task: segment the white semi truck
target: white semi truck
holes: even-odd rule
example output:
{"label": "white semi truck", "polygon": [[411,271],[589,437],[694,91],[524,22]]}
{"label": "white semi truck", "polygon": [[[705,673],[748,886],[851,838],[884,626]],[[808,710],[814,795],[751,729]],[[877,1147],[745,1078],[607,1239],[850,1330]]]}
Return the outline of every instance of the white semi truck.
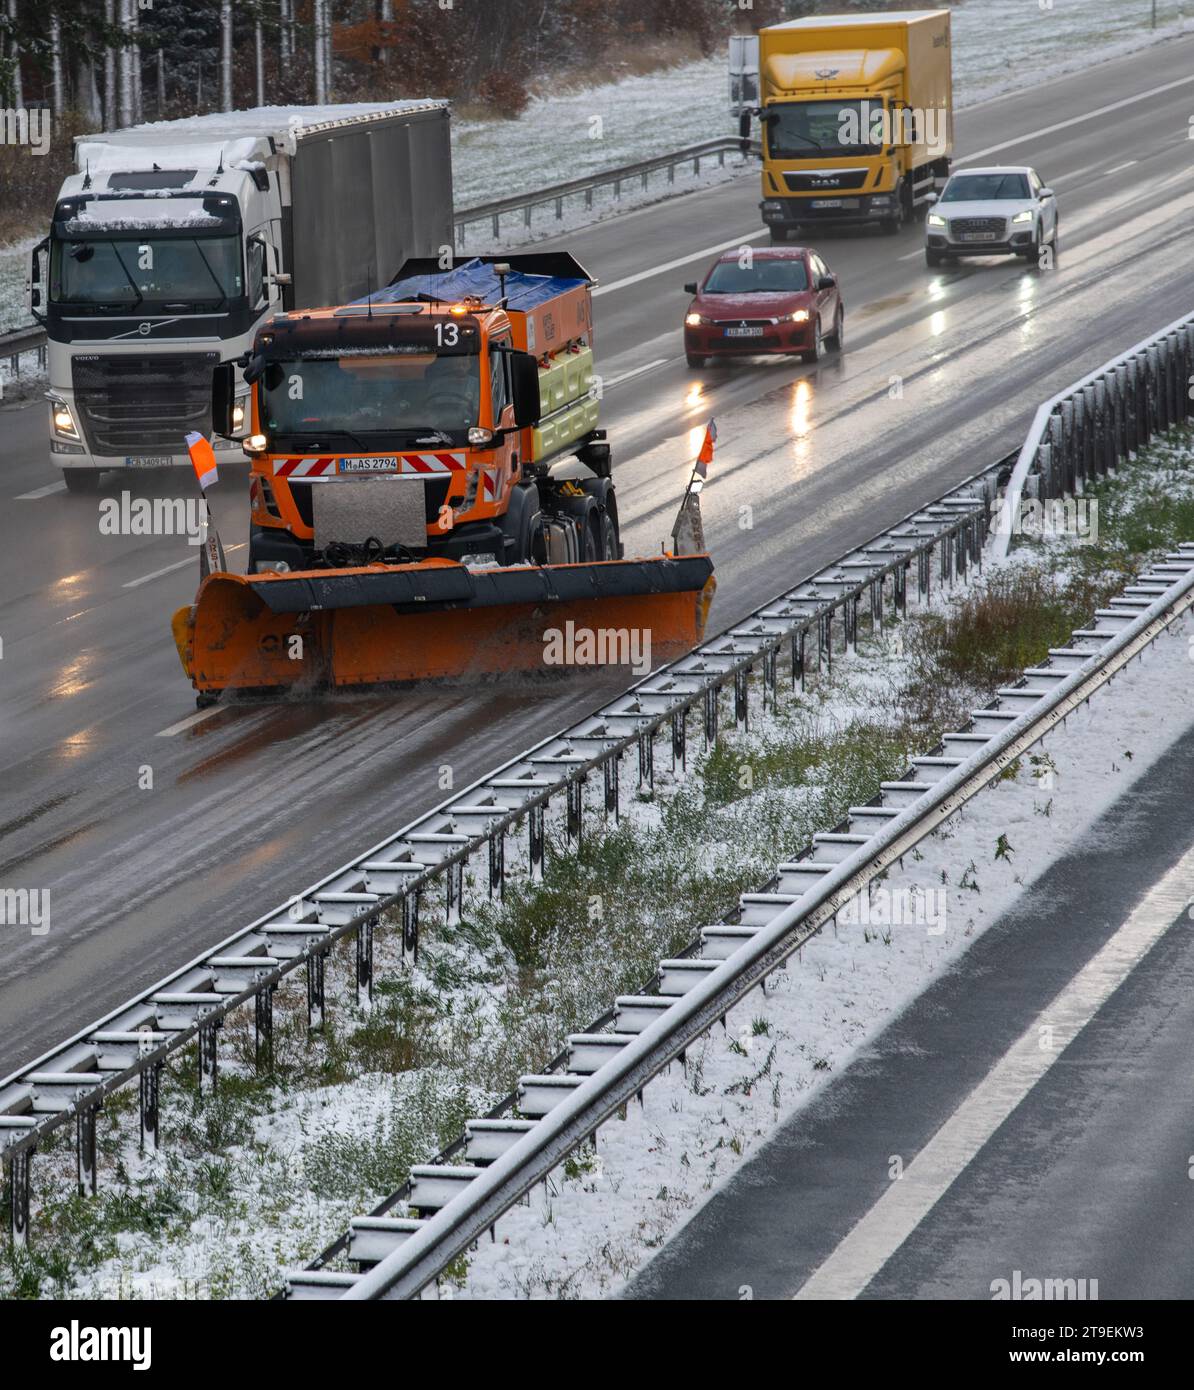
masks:
{"label": "white semi truck", "polygon": [[[183,437],[192,430],[211,435],[212,369],[246,353],[262,320],[280,311],[346,303],[386,284],[409,258],[450,255],[454,237],[448,107],[441,101],[260,109],[150,124],[75,140],[76,169],[59,191],[49,235],[33,250],[28,308],[48,334],[50,452],[72,493],[95,491],[105,471],[189,465]],[[216,440],[216,446],[238,461],[244,457],[237,440]],[[242,425],[248,392],[237,372],[236,391]]]}

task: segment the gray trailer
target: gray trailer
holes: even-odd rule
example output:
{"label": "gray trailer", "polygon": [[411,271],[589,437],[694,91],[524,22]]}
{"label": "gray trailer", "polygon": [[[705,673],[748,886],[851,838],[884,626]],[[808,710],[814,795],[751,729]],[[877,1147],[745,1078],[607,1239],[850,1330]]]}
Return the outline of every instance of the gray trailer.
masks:
{"label": "gray trailer", "polygon": [[[285,309],[343,304],[387,283],[411,256],[438,256],[454,239],[448,107],[441,101],[272,108],[148,124],[76,140],[76,173],[67,178],[58,196],[49,235],[33,250],[29,309],[48,331],[50,452],[72,491],[94,491],[103,471],[188,463],[183,440],[189,430],[211,434],[210,387],[213,366],[242,356],[263,320]],[[240,433],[247,428],[247,389],[238,381]],[[217,447],[242,458],[238,442],[217,440]]]}

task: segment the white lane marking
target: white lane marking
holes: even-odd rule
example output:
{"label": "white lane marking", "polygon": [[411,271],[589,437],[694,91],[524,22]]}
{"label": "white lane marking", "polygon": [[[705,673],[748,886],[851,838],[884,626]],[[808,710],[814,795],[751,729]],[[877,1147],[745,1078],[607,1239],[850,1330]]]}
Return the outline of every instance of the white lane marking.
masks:
{"label": "white lane marking", "polygon": [[[797,1292],[796,1299],[856,1299],[915,1230],[997,1130],[1061,1056],[1068,1043],[1076,1037],[1175,922],[1184,915],[1194,893],[1194,852],[1192,848],[1144,897],[1126,921],[1029,1026],[913,1160]],[[1051,1048],[1040,1047],[1045,1037],[1053,1039]]]}
{"label": "white lane marking", "polygon": [[[123,584],[122,588],[129,589],[137,587],[192,564],[198,566],[197,554]],[[243,548],[246,543],[239,543],[225,548],[227,553]]]}
{"label": "white lane marking", "polygon": [[163,730],[158,732],[157,737],[172,737],[208,719],[221,712],[220,707],[214,706],[200,710],[183,719]]}
{"label": "white lane marking", "polygon": [[652,277],[758,239],[768,235],[767,229],[763,228],[734,238],[719,244],[661,264],[606,284],[600,284],[592,292],[594,296],[605,294],[635,284]]}
{"label": "white lane marking", "polygon": [[1138,164],[1138,160],[1133,159],[1116,166],[1112,169],[1106,170],[1104,176],[1109,176],[1121,172]]}
{"label": "white lane marking", "polygon": [[1194,76],[1188,76],[1150,89],[1146,91],[1103,106],[1086,113],[1019,136],[973,153],[954,161],[955,165],[968,163],[1013,147],[1080,124],[1139,103],[1194,82]]}
{"label": "white lane marking", "polygon": [[17,496],[14,500],[36,500],[52,494],[67,490],[65,481],[60,481]]}
{"label": "white lane marking", "polygon": [[660,358],[626,372],[605,382],[603,388],[608,389],[621,384],[676,359],[666,358]]}

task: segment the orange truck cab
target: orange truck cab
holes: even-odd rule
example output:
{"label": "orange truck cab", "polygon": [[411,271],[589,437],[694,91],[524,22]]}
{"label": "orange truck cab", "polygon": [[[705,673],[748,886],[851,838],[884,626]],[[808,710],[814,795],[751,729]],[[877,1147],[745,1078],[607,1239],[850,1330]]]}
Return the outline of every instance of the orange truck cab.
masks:
{"label": "orange truck cab", "polygon": [[[243,371],[251,387],[251,429],[243,445],[251,461],[249,574],[443,558],[477,566],[618,559],[622,555],[608,445],[597,423],[597,401],[592,386],[592,280],[565,252],[474,259],[443,272],[435,261],[407,261],[392,284],[358,304],[278,314],[259,330]],[[230,421],[226,393],[232,385],[217,374],[214,407],[217,430]]]}

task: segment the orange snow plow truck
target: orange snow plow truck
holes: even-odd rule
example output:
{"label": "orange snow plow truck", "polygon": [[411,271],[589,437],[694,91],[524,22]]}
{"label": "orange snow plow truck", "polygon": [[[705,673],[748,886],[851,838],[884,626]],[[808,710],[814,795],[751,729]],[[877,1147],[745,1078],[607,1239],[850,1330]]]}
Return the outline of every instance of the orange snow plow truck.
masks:
{"label": "orange snow plow truck", "polygon": [[[249,573],[212,572],[203,579],[194,604],[174,614],[174,635],[182,662],[204,705],[224,691],[364,685],[542,669],[549,637],[568,628],[646,636],[653,657],[685,650],[701,639],[714,584],[707,554],[623,558],[610,453],[592,389],[592,281],[571,255],[552,253],[475,258],[444,272],[435,261],[409,260],[388,287],[352,305],[279,314],[260,329],[243,371],[251,387]],[[212,407],[215,433],[232,434],[233,377],[231,364],[216,370]]]}

